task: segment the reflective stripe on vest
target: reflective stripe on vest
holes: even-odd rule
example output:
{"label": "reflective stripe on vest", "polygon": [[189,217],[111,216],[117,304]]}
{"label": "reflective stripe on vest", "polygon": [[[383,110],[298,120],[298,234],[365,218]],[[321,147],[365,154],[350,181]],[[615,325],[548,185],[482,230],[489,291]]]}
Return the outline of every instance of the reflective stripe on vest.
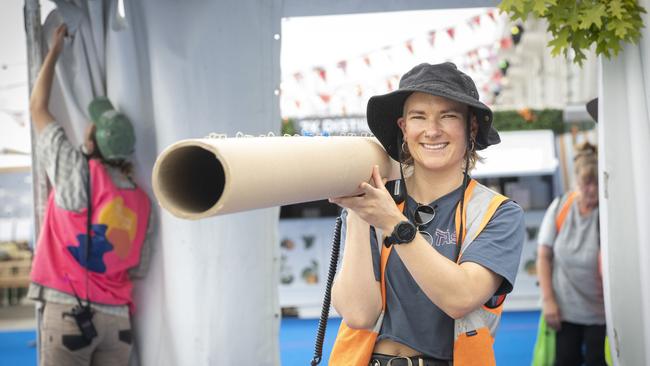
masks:
{"label": "reflective stripe on vest", "polygon": [[[386,301],[385,274],[388,258],[392,250],[393,246],[386,248],[382,243],[382,234],[380,229],[375,231],[378,245],[381,247],[380,272],[381,295],[382,301],[382,310],[372,329],[357,329],[349,328],[344,320],[341,321],[338,333],[330,355],[329,366],[363,366],[367,365],[375,346],[376,341],[382,325],[386,307]],[[403,202],[398,205],[399,210],[403,212],[404,204]]]}
{"label": "reflective stripe on vest", "polygon": [[[484,305],[466,315],[462,318],[455,320],[454,329],[454,365],[458,366],[477,365],[494,365],[495,361],[492,346],[503,308],[503,300],[506,296],[500,296],[498,304],[495,308],[490,308]],[[460,215],[460,206],[456,211],[456,235],[462,239],[462,244],[457,262],[459,263],[463,254],[489,222],[498,208],[508,198],[495,192],[471,179],[465,192],[464,215]],[[464,219],[463,224],[464,232],[460,234],[460,217]]]}
{"label": "reflective stripe on vest", "polygon": [[558,203],[559,210],[556,219],[556,235],[558,235],[569,212],[571,206],[577,197],[578,193],[574,191],[563,197],[562,197]]}

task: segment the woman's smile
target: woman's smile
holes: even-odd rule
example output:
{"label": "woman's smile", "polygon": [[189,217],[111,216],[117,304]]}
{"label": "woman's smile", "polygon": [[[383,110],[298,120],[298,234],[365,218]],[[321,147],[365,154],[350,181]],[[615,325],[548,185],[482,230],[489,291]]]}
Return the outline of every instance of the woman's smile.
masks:
{"label": "woman's smile", "polygon": [[448,142],[443,142],[439,143],[434,143],[436,144],[428,143],[420,143],[420,146],[425,150],[435,152],[439,152],[445,149],[449,144]]}

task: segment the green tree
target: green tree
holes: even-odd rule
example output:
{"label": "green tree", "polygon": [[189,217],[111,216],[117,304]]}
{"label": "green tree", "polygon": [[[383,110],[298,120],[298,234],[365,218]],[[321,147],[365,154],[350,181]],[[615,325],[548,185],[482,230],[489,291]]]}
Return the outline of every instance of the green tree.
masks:
{"label": "green tree", "polygon": [[640,15],[647,11],[634,0],[503,0],[499,6],[501,11],[507,13],[512,21],[525,21],[529,15],[546,19],[548,23],[548,30],[552,35],[554,39],[547,44],[551,49],[552,55],[556,56],[562,53],[567,56],[570,48],[575,53],[574,62],[581,65],[586,57],[584,51],[589,49],[594,43],[596,47],[596,54],[605,56],[609,58],[618,54],[622,48],[622,42],[636,44],[641,36],[640,30],[644,26]]}

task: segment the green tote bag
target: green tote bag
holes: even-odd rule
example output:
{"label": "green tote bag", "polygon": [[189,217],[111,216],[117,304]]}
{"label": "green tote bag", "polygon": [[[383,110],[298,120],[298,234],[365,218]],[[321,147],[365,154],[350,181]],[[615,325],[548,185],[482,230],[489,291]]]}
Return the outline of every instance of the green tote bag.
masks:
{"label": "green tote bag", "polygon": [[540,317],[536,341],[533,354],[532,366],[552,366],[555,359],[555,331],[551,328],[547,326],[544,316],[540,313]]}

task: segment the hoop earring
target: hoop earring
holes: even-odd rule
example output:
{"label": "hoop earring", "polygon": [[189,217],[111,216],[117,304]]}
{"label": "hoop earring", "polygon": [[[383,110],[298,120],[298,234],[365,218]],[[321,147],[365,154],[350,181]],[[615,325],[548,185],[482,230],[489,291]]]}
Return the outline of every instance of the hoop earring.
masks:
{"label": "hoop earring", "polygon": [[469,151],[475,151],[476,144],[474,139],[471,139],[470,142],[470,147]]}
{"label": "hoop earring", "polygon": [[407,146],[406,141],[403,141],[401,147],[402,152],[405,154],[409,154],[408,148],[408,144]]}

